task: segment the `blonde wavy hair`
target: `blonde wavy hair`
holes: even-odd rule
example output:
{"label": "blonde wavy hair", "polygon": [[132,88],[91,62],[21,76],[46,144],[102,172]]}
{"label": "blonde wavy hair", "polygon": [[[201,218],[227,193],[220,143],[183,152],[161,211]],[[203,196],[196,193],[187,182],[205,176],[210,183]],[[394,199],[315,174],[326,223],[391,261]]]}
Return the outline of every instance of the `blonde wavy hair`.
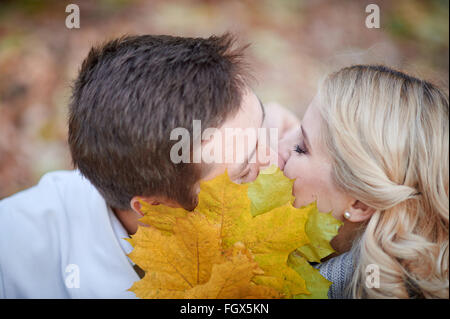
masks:
{"label": "blonde wavy hair", "polygon": [[[324,123],[321,137],[327,148],[333,162],[332,178],[335,184],[353,197],[376,210],[364,226],[358,240],[355,240],[356,262],[354,275],[348,288],[352,298],[449,298],[449,109],[448,96],[435,86],[429,83],[384,66],[373,66],[357,65],[342,69],[325,78],[319,90],[320,110]],[[367,275],[366,267],[371,264],[378,265],[380,273],[380,288],[368,288],[365,283]]]}

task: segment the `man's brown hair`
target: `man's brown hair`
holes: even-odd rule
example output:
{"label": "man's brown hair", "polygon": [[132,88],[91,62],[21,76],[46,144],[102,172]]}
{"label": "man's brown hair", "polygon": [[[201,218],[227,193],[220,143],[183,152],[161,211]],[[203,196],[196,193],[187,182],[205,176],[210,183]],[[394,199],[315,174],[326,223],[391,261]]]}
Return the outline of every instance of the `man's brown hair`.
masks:
{"label": "man's brown hair", "polygon": [[193,209],[196,205],[195,183],[201,178],[198,165],[184,163],[174,164],[170,158],[170,150],[175,141],[170,141],[170,133],[174,128],[183,127],[192,132],[192,120],[201,120],[203,128],[220,126],[228,117],[236,114],[240,106],[246,78],[242,56],[243,48],[233,49],[234,39],[230,34],[205,38],[190,38],[148,35],[123,37],[91,49],[82,66],[73,88],[73,92],[69,107],[69,142],[73,163],[80,171],[100,192],[108,204],[117,209],[130,210],[130,200],[135,196],[158,196],[175,201],[187,209]]}

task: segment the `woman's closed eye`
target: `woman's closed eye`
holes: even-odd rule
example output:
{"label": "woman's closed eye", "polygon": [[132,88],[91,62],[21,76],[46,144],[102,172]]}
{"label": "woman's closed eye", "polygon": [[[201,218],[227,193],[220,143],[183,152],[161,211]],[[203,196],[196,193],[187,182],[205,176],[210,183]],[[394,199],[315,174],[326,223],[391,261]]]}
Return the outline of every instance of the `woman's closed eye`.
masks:
{"label": "woman's closed eye", "polygon": [[307,150],[303,148],[298,144],[296,146],[295,144],[294,151],[300,154],[306,154],[307,152]]}

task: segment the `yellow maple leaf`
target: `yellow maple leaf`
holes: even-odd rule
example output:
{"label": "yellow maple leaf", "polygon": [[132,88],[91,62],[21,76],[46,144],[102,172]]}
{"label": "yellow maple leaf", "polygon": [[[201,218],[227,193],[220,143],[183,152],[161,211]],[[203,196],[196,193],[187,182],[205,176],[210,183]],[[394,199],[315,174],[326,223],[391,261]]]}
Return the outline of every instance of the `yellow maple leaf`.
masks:
{"label": "yellow maple leaf", "polygon": [[293,208],[291,189],[293,180],[287,179],[277,167],[251,183],[242,185],[233,183],[226,173],[200,184],[199,203],[193,212],[161,205],[154,206],[142,201],[142,210],[145,214],[141,221],[150,227],[139,227],[138,232],[128,241],[135,247],[129,257],[147,273],[143,279],[135,283],[131,289],[139,298],[326,298],[330,283],[307,262],[323,258],[332,251],[328,241],[335,235],[340,224],[329,214],[320,213],[315,202],[300,208]]}
{"label": "yellow maple leaf", "polygon": [[305,294],[300,294],[292,296],[295,299],[326,299],[329,297],[327,296],[329,287],[332,283],[325,278],[320,274],[319,270],[313,268],[306,259],[297,252],[299,251],[295,251],[289,255],[288,262],[289,266],[293,268],[297,272],[305,279],[309,293]]}
{"label": "yellow maple leaf", "polygon": [[271,287],[282,293],[289,299],[294,295],[308,292],[304,279],[287,264],[289,254],[297,248],[310,243],[305,231],[308,214],[314,207],[313,205],[300,209],[294,208],[290,202],[257,216],[253,216],[251,212],[251,202],[248,196],[248,184],[243,185],[232,183],[226,173],[200,185],[199,204],[195,210],[205,215],[211,220],[219,224],[224,247],[228,247],[239,241],[244,243],[253,255],[260,268],[264,271],[264,275],[258,275],[252,280],[256,283]]}
{"label": "yellow maple leaf", "polygon": [[[272,288],[254,284],[252,280],[256,273],[261,272],[256,262],[252,261],[248,253],[240,252],[229,257],[223,263],[213,265],[210,280],[206,283],[195,287],[186,292],[186,298],[191,299],[257,299],[280,298],[280,294]],[[246,250],[243,247],[238,250]]]}
{"label": "yellow maple leaf", "polygon": [[[336,219],[329,213],[321,213],[317,208],[317,202],[314,202],[307,206],[308,216],[305,228],[306,234],[310,242],[300,247],[289,255],[288,260],[288,265],[298,273],[305,281],[308,292],[306,292],[294,295],[293,298],[302,299],[319,299],[327,298],[327,293],[331,282],[326,279],[320,274],[318,270],[312,267],[308,262],[319,262],[323,258],[334,252],[329,242],[337,233],[342,222]],[[288,179],[276,166],[270,169],[262,171],[256,180],[249,184],[248,194],[252,204],[252,215],[263,214],[273,208],[293,201],[294,198],[291,192],[294,180]]]}
{"label": "yellow maple leaf", "polygon": [[[309,243],[305,231],[305,227],[309,211],[315,208],[311,206],[303,209],[296,209],[289,203],[254,217],[251,212],[251,203],[247,193],[249,185],[240,185],[230,181],[227,172],[209,181],[200,184],[199,203],[194,212],[206,217],[209,223],[217,226],[218,236],[222,244],[222,249],[228,249],[238,242],[242,242],[250,252],[259,267],[263,270],[263,274],[257,274],[251,279],[255,283],[275,289],[286,297],[290,298],[294,295],[308,293],[305,281],[300,275],[287,264],[289,254],[297,248]],[[143,204],[146,216],[141,220],[163,232],[172,231],[175,226],[176,216],[189,216],[189,212],[179,209],[174,210],[170,208]],[[134,237],[133,242],[138,241]],[[172,246],[166,249],[174,249]],[[201,281],[195,284],[203,284]],[[141,264],[135,260],[138,265]],[[169,241],[164,245],[168,245]]]}
{"label": "yellow maple leaf", "polygon": [[256,285],[250,281],[255,274],[261,272],[257,264],[253,261],[243,245],[239,243],[226,251],[221,250],[221,243],[218,226],[212,224],[202,215],[198,213],[191,213],[184,218],[176,218],[171,226],[172,235],[168,236],[162,231],[154,227],[139,227],[138,231],[133,237],[134,250],[128,256],[146,272],[143,279],[134,283],[130,289],[140,298],[249,298],[274,298],[279,297],[278,293],[272,289]]}
{"label": "yellow maple leaf", "polygon": [[[317,210],[311,210],[309,213],[308,219],[305,230],[310,241],[311,242],[297,249],[297,253],[301,255],[311,262],[320,262],[325,257],[336,251],[330,246],[330,241],[338,232],[339,228],[343,223],[332,216],[331,212],[327,213],[322,213]],[[317,205],[316,201],[314,205]]]}
{"label": "yellow maple leaf", "polygon": [[166,233],[172,233],[177,218],[181,217],[185,217],[189,212],[181,208],[174,208],[163,205],[151,205],[146,202],[141,200],[140,203],[141,203],[142,211],[145,212],[145,216],[140,219],[141,222],[145,224],[150,225]]}
{"label": "yellow maple leaf", "polygon": [[294,198],[292,191],[294,181],[284,176],[284,173],[279,168],[272,164],[269,168],[262,170],[256,180],[248,184],[248,196],[251,201],[251,212],[253,216],[256,216],[267,212],[275,208],[283,205],[289,202],[293,202]]}

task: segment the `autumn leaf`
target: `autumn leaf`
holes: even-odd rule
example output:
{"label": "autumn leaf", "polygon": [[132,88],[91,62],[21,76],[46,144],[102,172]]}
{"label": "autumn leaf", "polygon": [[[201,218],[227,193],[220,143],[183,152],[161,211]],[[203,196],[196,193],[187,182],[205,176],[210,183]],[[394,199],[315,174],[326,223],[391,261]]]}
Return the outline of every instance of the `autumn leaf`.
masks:
{"label": "autumn leaf", "polygon": [[198,211],[206,215],[209,219],[219,223],[224,249],[237,242],[243,242],[253,255],[255,260],[265,274],[255,276],[253,282],[274,288],[289,298],[293,295],[307,292],[306,284],[302,277],[287,265],[288,254],[297,248],[309,242],[305,232],[305,227],[307,216],[307,211],[301,211],[296,209],[289,203],[253,218],[251,213],[250,200],[247,195],[249,185],[240,185],[231,182],[226,173],[211,181],[201,184],[200,189]]}
{"label": "autumn leaf", "polygon": [[[308,216],[305,229],[309,242],[290,254],[288,260],[288,265],[296,271],[305,280],[308,292],[295,295],[292,298],[301,299],[326,299],[328,290],[331,283],[320,274],[318,270],[312,267],[308,262],[319,262],[323,258],[334,252],[330,244],[330,240],[337,235],[338,230],[342,223],[331,215],[331,213],[321,213],[317,208],[317,201],[309,205]],[[270,196],[262,196],[255,192],[250,192],[253,183],[257,184],[259,189],[264,190],[272,189],[272,191],[277,192],[272,185],[277,185],[277,187],[284,187],[284,193],[291,194],[293,181],[286,178],[278,168],[270,174],[259,175],[257,179],[250,184],[248,194],[252,202],[257,201],[260,208],[271,204],[268,203]],[[287,201],[291,202],[293,200],[286,197],[283,201]],[[279,193],[281,199],[282,192]]]}
{"label": "autumn leaf", "polygon": [[331,213],[322,213],[317,210],[310,210],[305,230],[307,235],[310,240],[310,243],[298,248],[297,252],[306,258],[311,262],[320,262],[325,257],[336,251],[330,246],[330,240],[337,235],[339,228],[343,223],[332,216]]}
{"label": "autumn leaf", "polygon": [[241,241],[242,237],[248,230],[248,226],[251,222],[253,217],[250,212],[250,200],[247,195],[248,185],[244,185],[233,183],[226,172],[209,181],[200,184],[199,202],[195,210],[205,215],[210,221],[219,225],[220,229],[220,235],[222,239],[224,248],[228,248],[236,242]]}
{"label": "autumn leaf", "polygon": [[[213,265],[212,271],[210,279],[207,283],[195,287],[187,292],[186,298],[191,299],[257,299],[280,298],[280,294],[276,290],[263,286],[255,284],[251,281],[255,274],[261,272],[256,262],[252,261],[244,246],[239,244],[235,246],[240,246],[238,253],[233,253],[224,263]],[[231,251],[237,248],[235,247]]]}
{"label": "autumn leaf", "polygon": [[276,291],[256,285],[250,281],[256,273],[261,272],[256,263],[249,257],[250,255],[242,244],[238,244],[227,251],[222,252],[219,230],[215,225],[210,224],[205,217],[197,213],[192,213],[184,218],[177,218],[174,223],[172,236],[168,236],[154,227],[140,227],[133,237],[134,249],[128,256],[146,272],[143,279],[135,283],[130,289],[140,298],[251,298],[255,296],[259,298],[273,298],[279,296]]}
{"label": "autumn leaf", "polygon": [[189,212],[181,208],[174,208],[163,205],[152,205],[140,199],[141,209],[144,213],[145,211],[145,216],[139,220],[145,224],[150,225],[164,232],[169,233],[173,233],[173,228],[176,222],[177,218],[182,217],[186,217]]}
{"label": "autumn leaf", "polygon": [[[298,210],[289,203],[253,218],[251,211],[251,203],[247,193],[249,185],[241,185],[231,182],[226,172],[225,173],[209,181],[200,184],[199,203],[195,211],[204,215],[213,224],[217,224],[222,242],[223,249],[227,249],[237,242],[242,242],[252,254],[259,267],[264,271],[264,275],[257,275],[252,279],[255,283],[264,285],[275,289],[289,298],[293,295],[307,292],[306,284],[302,277],[287,265],[287,259],[290,253],[297,248],[302,246],[309,242],[305,232],[305,226],[309,208]],[[148,207],[152,210],[149,215],[154,215],[153,209]]]}
{"label": "autumn leaf", "polygon": [[328,299],[328,292],[329,288],[332,283],[322,276],[319,271],[311,266],[307,260],[296,251],[295,251],[289,255],[288,261],[288,265],[291,267],[304,278],[309,293],[300,294],[292,296],[295,299]]}
{"label": "autumn leaf", "polygon": [[139,227],[137,232],[133,237],[134,249],[128,256],[145,271],[144,279],[134,284],[131,290],[135,292],[138,297],[145,298],[181,298],[185,291],[199,284],[205,283],[209,278],[213,264],[218,262],[221,256],[220,239],[217,228],[212,225],[202,216],[198,214],[192,214],[185,218],[176,219],[173,229],[175,236],[167,236],[159,230],[153,227]]}
{"label": "autumn leaf", "polygon": [[283,172],[273,164],[272,166],[260,172],[260,173],[254,182],[249,183],[248,192],[248,196],[251,201],[251,212],[253,216],[256,216],[267,212],[275,208],[290,202],[293,202],[294,198],[292,194],[293,181],[284,176]]}
{"label": "autumn leaf", "polygon": [[[318,211],[315,202],[299,209],[292,206],[291,181],[282,175],[278,168],[275,172],[259,178],[253,183],[243,185],[232,183],[226,173],[200,184],[199,203],[194,212],[171,208],[160,205],[154,206],[141,202],[145,217],[140,220],[151,227],[141,227],[130,241],[135,248],[129,257],[146,272],[145,277],[130,288],[140,298],[253,298],[269,298],[273,297],[296,298],[307,296],[318,298],[325,296],[329,285],[307,261],[294,259],[291,253],[303,247],[314,247],[309,250],[315,252],[322,242],[323,232],[316,236],[310,234],[310,239],[306,230],[310,217],[316,221],[311,222],[310,231],[315,231],[324,219],[317,217]],[[271,185],[277,185],[289,194],[274,207],[271,195],[259,196],[258,190],[264,193]],[[256,195],[254,209],[252,215],[252,200]],[[302,251],[309,257],[310,253],[306,248]],[[241,247],[238,254],[229,252],[235,252],[237,246]]]}

